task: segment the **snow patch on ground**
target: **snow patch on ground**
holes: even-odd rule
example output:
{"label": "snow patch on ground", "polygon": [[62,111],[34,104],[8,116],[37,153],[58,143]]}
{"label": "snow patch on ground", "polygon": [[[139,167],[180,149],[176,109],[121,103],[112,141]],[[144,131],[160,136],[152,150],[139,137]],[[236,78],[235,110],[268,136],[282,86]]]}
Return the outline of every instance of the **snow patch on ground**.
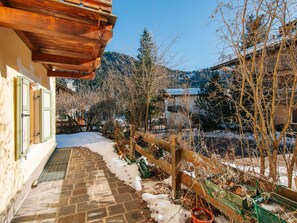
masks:
{"label": "snow patch on ground", "polygon": [[148,204],[148,206],[152,212],[151,217],[153,218],[160,223],[184,223],[191,215],[190,211],[188,211],[184,209],[179,205],[172,204],[168,196],[168,195],[163,194],[155,195],[149,193],[145,193],[142,195],[142,199],[146,201]]}
{"label": "snow patch on ground", "polygon": [[229,131],[223,130],[214,130],[216,131],[205,132],[205,136],[207,137],[218,138],[235,139],[239,139],[237,140],[243,139],[254,140],[254,138],[252,134],[251,133],[247,133],[244,135]]}
{"label": "snow patch on ground", "polygon": [[[100,138],[98,133],[92,132],[80,132],[82,133],[70,134],[64,134],[58,135],[56,136],[57,146],[58,148],[67,147],[83,146],[87,144],[96,143],[103,140],[103,139]],[[104,138],[106,142],[108,140]]]}
{"label": "snow patch on ground", "polygon": [[[259,167],[251,166],[246,165],[246,166],[237,165],[232,163],[223,163],[230,166],[234,168],[236,168],[244,172],[249,172],[253,173],[260,174],[260,169]],[[278,184],[286,186],[288,186],[287,169],[286,167],[278,167],[278,173],[279,177],[278,180]],[[267,177],[269,174],[269,170],[267,167],[265,170],[265,176]],[[296,189],[297,188],[297,184],[296,186],[293,179],[292,189]],[[297,171],[293,171],[293,178],[297,176]]]}

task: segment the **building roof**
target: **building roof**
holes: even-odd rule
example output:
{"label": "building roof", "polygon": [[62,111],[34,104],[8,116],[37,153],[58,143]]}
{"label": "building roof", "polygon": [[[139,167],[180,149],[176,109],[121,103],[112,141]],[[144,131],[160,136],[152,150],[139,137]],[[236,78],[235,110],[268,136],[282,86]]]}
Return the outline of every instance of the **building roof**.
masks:
{"label": "building roof", "polygon": [[78,94],[76,92],[69,88],[57,82],[56,83],[56,90],[61,89],[65,92],[67,92],[72,95]]}
{"label": "building roof", "polygon": [[170,96],[174,96],[191,95],[198,95],[201,91],[201,89],[199,88],[184,88],[186,89],[180,88],[176,88],[178,89],[165,89],[166,93],[170,95]]}
{"label": "building roof", "polygon": [[48,71],[48,76],[58,77],[92,79],[95,77],[94,71],[100,64],[100,59],[108,42],[112,39],[113,30],[116,20],[116,16],[112,15],[112,1],[110,0],[15,0],[0,0],[0,26],[14,29],[20,37],[32,52],[32,61],[42,63]]}
{"label": "building roof", "polygon": [[[235,64],[238,60],[238,55],[236,54],[230,54],[228,55],[223,57],[213,65],[210,69],[213,70],[219,69],[222,67],[227,66],[231,66]],[[273,38],[266,43],[266,48],[268,48],[270,50],[278,48],[284,37],[282,36],[278,36],[280,37]],[[252,55],[254,51],[254,47],[251,47],[246,49],[245,53],[242,51],[239,53],[243,56],[245,55],[246,57]],[[257,44],[256,48],[256,52],[258,53],[263,49],[264,45],[263,41],[262,43]],[[290,40],[290,35],[285,37],[287,39],[285,40]],[[294,34],[295,32],[291,33]]]}
{"label": "building roof", "polygon": [[[238,58],[238,55],[234,54],[230,54],[228,55],[223,57],[218,61],[209,69],[214,70],[215,70],[220,68],[224,66],[229,66],[233,65],[237,62]],[[281,38],[275,38],[277,39],[273,39],[267,42],[266,46],[269,47],[275,46],[276,45],[281,42]],[[251,48],[247,48],[245,53],[246,56],[251,55],[254,51],[254,47],[249,47]],[[256,47],[256,52],[258,52],[262,50],[263,48],[263,43],[259,43]],[[245,54],[244,53],[245,52],[240,52],[241,55]]]}

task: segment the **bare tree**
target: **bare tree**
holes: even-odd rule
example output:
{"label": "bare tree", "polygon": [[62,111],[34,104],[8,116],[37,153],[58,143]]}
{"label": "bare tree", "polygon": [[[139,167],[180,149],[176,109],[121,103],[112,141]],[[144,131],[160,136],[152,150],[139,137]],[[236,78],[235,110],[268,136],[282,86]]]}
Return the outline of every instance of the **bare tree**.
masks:
{"label": "bare tree", "polygon": [[151,34],[146,30],[144,30],[140,43],[139,54],[136,60],[132,63],[130,68],[131,72],[129,75],[117,74],[109,74],[108,83],[106,82],[107,86],[113,88],[114,96],[117,102],[118,106],[124,110],[130,122],[131,123],[138,127],[142,127],[146,130],[148,130],[150,121],[153,117],[158,115],[160,111],[158,104],[158,94],[160,90],[166,88],[168,84],[168,69],[164,66],[168,64],[169,53],[174,41],[173,41],[168,44],[164,44],[158,47],[153,41]]}
{"label": "bare tree", "polygon": [[87,130],[91,130],[91,125],[97,125],[100,120],[100,109],[101,111],[100,102],[102,101],[101,94],[98,92],[89,90],[85,90],[75,94],[70,94],[66,92],[62,92],[57,95],[56,105],[57,109],[57,115],[67,117],[68,123],[72,126],[76,126],[80,131],[82,130],[80,127],[82,121],[88,126]]}
{"label": "bare tree", "polygon": [[[290,126],[292,118],[292,112],[297,106],[295,98],[297,81],[296,42],[297,38],[296,31],[296,23],[293,18],[297,5],[296,1],[286,0],[276,0],[272,1],[268,0],[246,0],[242,1],[229,1],[219,2],[216,10],[222,22],[222,26],[219,30],[225,47],[223,51],[232,53],[227,57],[223,58],[222,64],[224,71],[228,70],[231,75],[228,95],[230,99],[234,104],[236,109],[237,121],[243,134],[247,128],[252,131],[256,145],[260,155],[260,173],[264,175],[266,166],[265,157],[268,159],[269,176],[275,183],[278,177],[277,172],[279,150],[283,139]],[[297,155],[297,147],[295,146],[292,152],[293,156],[287,156],[288,177],[289,185],[292,186],[292,174]],[[257,25],[252,32],[252,38],[247,39],[246,27],[250,14],[253,14],[255,21],[261,21],[262,25]],[[277,132],[276,123],[280,124],[281,128]],[[265,28],[265,36],[262,35]]]}

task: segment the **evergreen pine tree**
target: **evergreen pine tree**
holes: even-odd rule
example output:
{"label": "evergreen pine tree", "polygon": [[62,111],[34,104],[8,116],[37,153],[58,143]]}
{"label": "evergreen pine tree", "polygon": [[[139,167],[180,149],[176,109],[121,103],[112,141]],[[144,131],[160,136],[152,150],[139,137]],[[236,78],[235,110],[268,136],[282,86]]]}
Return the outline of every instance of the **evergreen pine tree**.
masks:
{"label": "evergreen pine tree", "polygon": [[213,72],[210,77],[209,81],[205,85],[201,92],[198,96],[195,102],[197,107],[201,108],[206,115],[207,115],[202,122],[204,129],[209,129],[216,128],[218,124],[224,124],[230,122],[230,118],[235,112],[234,107],[228,99],[225,92],[225,84],[220,75],[219,72]]}
{"label": "evergreen pine tree", "polygon": [[144,29],[142,36],[141,34],[140,46],[138,49],[139,54],[138,52],[137,58],[138,62],[146,66],[150,66],[154,63],[156,62],[156,56],[154,52],[155,48],[155,45],[152,39],[152,38],[151,34],[146,30],[148,29]]}
{"label": "evergreen pine tree", "polygon": [[265,18],[263,14],[259,16],[255,17],[252,13],[248,18],[246,22],[245,29],[245,34],[244,39],[242,44],[242,48],[245,46],[247,48],[254,46],[256,44],[263,42],[263,41],[266,37],[266,29]]}
{"label": "evergreen pine tree", "polygon": [[156,47],[153,41],[151,34],[145,28],[141,36],[140,42],[140,46],[138,50],[137,60],[136,65],[136,79],[135,81],[139,87],[139,99],[143,104],[142,108],[145,108],[145,111],[143,112],[144,118],[144,126],[146,131],[148,128],[149,119],[151,119],[152,109],[154,108],[153,104],[152,104],[154,100],[157,93],[156,90],[156,85],[155,81],[159,74],[157,70],[161,70],[157,66],[157,60]]}

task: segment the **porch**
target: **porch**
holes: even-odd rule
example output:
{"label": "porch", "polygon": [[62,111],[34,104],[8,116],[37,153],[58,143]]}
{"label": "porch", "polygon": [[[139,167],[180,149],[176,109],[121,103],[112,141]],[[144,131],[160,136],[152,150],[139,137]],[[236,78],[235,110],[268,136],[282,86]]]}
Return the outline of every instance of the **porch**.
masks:
{"label": "porch", "polygon": [[112,223],[110,222],[134,223],[149,222],[150,216],[150,212],[145,203],[134,189],[117,178],[108,168],[101,155],[84,147],[72,147],[65,150],[70,150],[70,156],[66,176],[64,180],[53,181],[40,183],[37,187],[33,188],[13,218],[12,222],[56,222],[60,223],[71,222],[97,222]]}

